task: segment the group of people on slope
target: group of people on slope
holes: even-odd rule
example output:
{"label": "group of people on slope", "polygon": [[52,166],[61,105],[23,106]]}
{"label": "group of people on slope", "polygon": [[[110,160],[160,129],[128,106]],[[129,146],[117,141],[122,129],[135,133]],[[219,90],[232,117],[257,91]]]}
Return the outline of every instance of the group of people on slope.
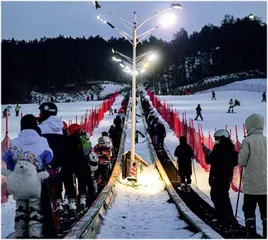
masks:
{"label": "group of people on slope", "polygon": [[144,111],[146,119],[146,121],[148,125],[148,132],[152,139],[152,142],[155,148],[160,150],[164,148],[164,140],[166,136],[166,132],[165,127],[164,125],[156,115],[155,111],[153,109],[150,105],[148,100],[141,91],[141,97],[142,107]]}
{"label": "group of people on slope", "polygon": [[[28,199],[16,199],[15,234],[17,238],[56,238],[59,231],[59,222],[61,211],[66,208],[71,211],[84,211],[92,204],[104,181],[100,176],[104,175],[103,171],[107,169],[101,165],[107,166],[107,162],[111,162],[115,157],[119,148],[120,141],[124,120],[124,111],[126,111],[129,98],[127,96],[122,102],[121,112],[116,117],[108,132],[103,132],[96,146],[92,147],[89,134],[82,130],[80,124],[72,124],[68,127],[57,115],[58,109],[54,103],[48,102],[42,103],[39,107],[40,113],[38,118],[29,113],[21,118],[21,131],[15,139],[11,142],[10,146],[6,151],[3,157],[8,169],[13,171],[17,163],[21,161],[28,161],[35,165],[37,171],[47,171],[49,175],[48,179],[42,181],[42,186],[40,198],[34,200]],[[63,184],[65,189],[65,194],[62,198]],[[76,186],[76,177],[78,186]]]}
{"label": "group of people on slope", "polygon": [[[264,121],[264,117],[259,114],[252,114],[246,119],[245,124],[247,131],[247,135],[242,142],[241,149],[237,151],[231,139],[228,131],[224,129],[217,130],[214,135],[215,140],[215,144],[212,151],[203,145],[203,149],[207,164],[211,165],[209,176],[209,184],[211,188],[210,193],[211,199],[214,204],[219,222],[221,224],[232,226],[237,223],[233,211],[229,196],[229,191],[233,176],[233,171],[235,166],[240,165],[244,169],[243,173],[242,188],[244,195],[243,211],[244,211],[246,229],[248,238],[252,238],[256,237],[256,219],[255,215],[256,205],[258,204],[260,210],[260,214],[263,225],[263,236],[267,238],[267,146],[266,148],[267,138],[263,135]],[[187,142],[186,137],[182,136],[180,139],[180,144],[176,149],[174,154],[178,159],[179,173],[182,185],[185,185],[185,179],[187,179],[186,188],[191,184],[192,166],[191,162],[194,155],[192,148]]]}

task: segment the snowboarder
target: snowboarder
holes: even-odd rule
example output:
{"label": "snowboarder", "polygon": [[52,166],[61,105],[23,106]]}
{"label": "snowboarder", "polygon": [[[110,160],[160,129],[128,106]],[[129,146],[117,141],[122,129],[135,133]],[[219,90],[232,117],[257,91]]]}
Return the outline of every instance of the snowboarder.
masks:
{"label": "snowboarder", "polygon": [[21,107],[22,106],[19,106],[18,102],[15,108],[15,114],[18,118],[19,115],[19,111]]}
{"label": "snowboarder", "polygon": [[158,138],[159,142],[158,147],[159,149],[163,149],[164,147],[164,139],[166,136],[166,132],[164,124],[158,119],[158,128],[159,140]]}
{"label": "snowboarder", "polygon": [[90,101],[90,97],[91,96],[87,95],[86,101]]}
{"label": "snowboarder", "polygon": [[233,99],[230,99],[229,104],[228,114],[229,113],[233,113],[233,109],[235,105],[235,102],[234,104]]}
{"label": "snowboarder", "polygon": [[62,181],[60,172],[64,158],[64,138],[62,128],[63,130],[63,122],[57,115],[58,108],[54,103],[48,102],[43,102],[39,107],[40,112],[38,121],[42,124],[38,125],[41,131],[41,135],[47,139],[50,147],[53,151],[54,155],[53,160],[48,170],[50,174],[49,178],[43,182],[42,187],[41,200],[41,204],[44,218],[43,221],[43,238],[57,238],[57,234],[59,230],[60,212],[59,210],[62,199],[61,191],[62,189]]}
{"label": "snowboarder", "polygon": [[200,115],[200,117],[203,122],[203,118],[201,112],[202,110],[200,104],[198,104],[198,106],[196,108],[196,116],[194,120],[198,120],[197,119]]}
{"label": "snowboarder", "polygon": [[247,131],[247,135],[242,142],[242,147],[239,153],[238,162],[240,166],[244,167],[244,172],[242,180],[243,182],[243,187],[244,199],[243,208],[245,219],[245,223],[247,231],[247,237],[252,238],[256,237],[256,222],[255,215],[256,205],[258,204],[260,212],[261,219],[263,224],[263,236],[266,240],[267,236],[267,146],[267,138],[263,135],[264,121],[264,117],[259,114],[252,114],[246,119],[245,124]]}
{"label": "snowboarder", "polygon": [[266,92],[263,92],[262,97],[262,102],[266,102]]}
{"label": "snowboarder", "polygon": [[[48,144],[47,140],[39,135],[36,130],[37,128],[37,123],[36,119],[33,115],[29,114],[22,117],[21,122],[21,131],[18,136],[18,137],[13,140],[10,148],[6,152],[3,158],[7,165],[7,169],[13,171],[17,162],[24,161],[22,162],[28,161],[34,164],[37,170],[41,171],[45,170],[45,166],[52,161],[53,153],[51,149]],[[30,198],[28,199],[16,199],[15,231],[16,238],[41,238],[42,226],[42,215],[40,212],[40,198]]]}
{"label": "snowboarder", "polygon": [[216,92],[212,91],[212,96],[211,100],[216,100],[215,93]]}
{"label": "snowboarder", "polygon": [[[180,139],[180,145],[177,146],[175,150],[174,154],[177,158],[178,163],[179,175],[181,179],[181,189],[184,191],[190,191],[191,180],[192,170],[192,159],[194,155],[194,153],[191,146],[188,143],[187,145],[187,140],[185,136],[181,136]],[[186,184],[185,181],[185,180],[187,180]]]}
{"label": "snowboarder", "polygon": [[233,171],[234,167],[238,165],[238,154],[235,150],[235,147],[230,138],[229,132],[224,129],[220,129],[215,132],[214,136],[215,140],[215,144],[212,151],[203,145],[203,149],[205,156],[206,163],[210,165],[209,184],[211,187],[210,196],[215,208],[217,212],[217,218],[220,222],[226,226],[232,226],[235,220],[229,196],[229,190],[233,175]]}

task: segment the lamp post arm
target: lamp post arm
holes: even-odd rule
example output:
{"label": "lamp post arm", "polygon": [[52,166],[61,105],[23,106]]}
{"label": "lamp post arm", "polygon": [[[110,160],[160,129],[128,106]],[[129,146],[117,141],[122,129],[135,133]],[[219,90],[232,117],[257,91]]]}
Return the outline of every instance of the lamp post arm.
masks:
{"label": "lamp post arm", "polygon": [[160,27],[161,26],[157,26],[155,27],[154,27],[143,33],[138,36],[138,40],[139,39],[137,43],[138,44],[139,43],[145,38],[152,32]]}
{"label": "lamp post arm", "polygon": [[152,50],[149,51],[140,55],[136,58],[136,61],[140,61],[139,60],[152,52],[154,51]]}
{"label": "lamp post arm", "polygon": [[133,24],[130,22],[121,17],[116,14],[115,14],[110,11],[108,11],[108,13],[118,19],[131,33],[133,31],[132,27],[133,29]]}
{"label": "lamp post arm", "polygon": [[145,24],[146,22],[160,14],[167,11],[171,10],[171,7],[164,9],[154,13],[153,14],[146,17],[139,21],[141,22],[138,23],[137,30]]}
{"label": "lamp post arm", "polygon": [[132,64],[133,62],[131,58],[119,52],[115,51],[117,54],[121,56]]}

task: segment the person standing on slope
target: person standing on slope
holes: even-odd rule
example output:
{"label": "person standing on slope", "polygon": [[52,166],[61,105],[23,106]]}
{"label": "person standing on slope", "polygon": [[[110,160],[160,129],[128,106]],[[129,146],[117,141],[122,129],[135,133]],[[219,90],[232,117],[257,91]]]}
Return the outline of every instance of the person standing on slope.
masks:
{"label": "person standing on slope", "polygon": [[239,153],[238,162],[240,166],[244,167],[243,178],[243,185],[244,201],[243,208],[247,233],[248,238],[256,237],[256,219],[255,215],[256,205],[258,204],[260,212],[261,219],[263,224],[263,237],[267,239],[267,138],[263,135],[264,121],[264,117],[259,114],[252,114],[246,119],[245,124],[247,132],[247,136],[245,138],[242,142],[242,146]]}
{"label": "person standing on slope", "polygon": [[49,102],[43,102],[39,107],[40,113],[38,121],[42,124],[37,125],[41,131],[41,136],[45,137],[47,140],[51,149],[53,150],[54,155],[53,160],[48,170],[50,174],[49,179],[45,180],[42,185],[41,202],[43,213],[44,218],[43,225],[43,238],[57,238],[57,234],[59,230],[60,212],[59,210],[62,199],[61,193],[62,185],[62,181],[60,173],[61,168],[64,156],[64,138],[62,128],[63,130],[63,122],[57,115],[58,110],[56,104]]}
{"label": "person standing on slope", "polygon": [[[190,189],[191,182],[192,168],[192,159],[194,155],[192,148],[188,143],[187,145],[187,140],[185,136],[181,136],[180,139],[180,143],[175,150],[174,155],[175,156],[178,158],[178,163],[179,175],[181,179],[181,186],[182,190],[189,191]],[[187,183],[185,183],[185,181],[187,178]]]}
{"label": "person standing on slope", "polygon": [[232,180],[234,167],[238,164],[238,154],[235,149],[235,147],[230,138],[229,132],[224,129],[220,129],[215,132],[214,136],[215,140],[215,144],[212,151],[211,151],[203,145],[203,149],[205,156],[207,164],[210,164],[209,184],[211,187],[210,195],[215,207],[217,212],[217,216],[221,223],[229,227],[233,225],[234,221],[234,216],[229,196],[229,191]]}
{"label": "person standing on slope", "polygon": [[199,103],[196,109],[196,116],[194,120],[198,120],[197,119],[200,115],[200,117],[203,122],[203,118],[201,112],[202,110],[200,105]]}

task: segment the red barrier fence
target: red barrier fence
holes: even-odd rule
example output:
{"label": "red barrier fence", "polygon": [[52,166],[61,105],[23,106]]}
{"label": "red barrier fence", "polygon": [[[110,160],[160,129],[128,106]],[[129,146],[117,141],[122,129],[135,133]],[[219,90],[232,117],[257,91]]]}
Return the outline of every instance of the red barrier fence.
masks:
{"label": "red barrier fence", "polygon": [[[166,102],[166,101],[158,99],[152,91],[148,88],[147,93],[154,106],[160,114],[165,121],[169,124],[170,128],[174,131],[174,135],[179,138],[181,136],[186,136],[188,144],[193,148],[194,153],[196,161],[199,163],[206,172],[210,172],[210,165],[206,165],[205,158],[202,147],[202,142],[206,146],[212,151],[214,144],[210,131],[209,132],[208,136],[204,136],[202,129],[202,126],[199,122],[197,132],[193,125],[193,119],[189,118],[189,122],[187,124],[186,112],[182,113],[181,119],[179,113],[176,109],[173,109],[173,105]],[[241,174],[242,167],[238,166],[234,170],[233,178],[231,186],[234,191],[238,191]],[[235,126],[235,131],[236,137],[235,146],[238,153],[240,149],[240,143],[238,137],[237,126]],[[243,124],[244,136],[245,134],[245,127]],[[230,128],[230,138],[232,133]],[[226,124],[225,128],[226,130],[228,126]]]}
{"label": "red barrier fence", "polygon": [[[85,116],[81,116],[81,118],[80,125],[81,125],[83,130],[84,130],[92,136],[94,128],[98,126],[100,121],[103,119],[104,115],[105,112],[109,110],[109,109],[115,101],[116,97],[118,96],[118,92],[116,92],[108,99],[104,100],[98,109],[87,110]],[[8,148],[10,144],[11,140],[8,136],[8,112],[6,115],[6,134],[4,139],[1,143],[1,153],[2,157],[5,152]],[[8,194],[6,184],[6,177],[2,176],[1,176],[1,204],[7,202],[8,198]],[[1,166],[2,168],[6,168],[6,164],[2,159],[1,161]],[[72,124],[72,120],[69,120],[69,125]],[[75,121],[77,122],[77,115]]]}

